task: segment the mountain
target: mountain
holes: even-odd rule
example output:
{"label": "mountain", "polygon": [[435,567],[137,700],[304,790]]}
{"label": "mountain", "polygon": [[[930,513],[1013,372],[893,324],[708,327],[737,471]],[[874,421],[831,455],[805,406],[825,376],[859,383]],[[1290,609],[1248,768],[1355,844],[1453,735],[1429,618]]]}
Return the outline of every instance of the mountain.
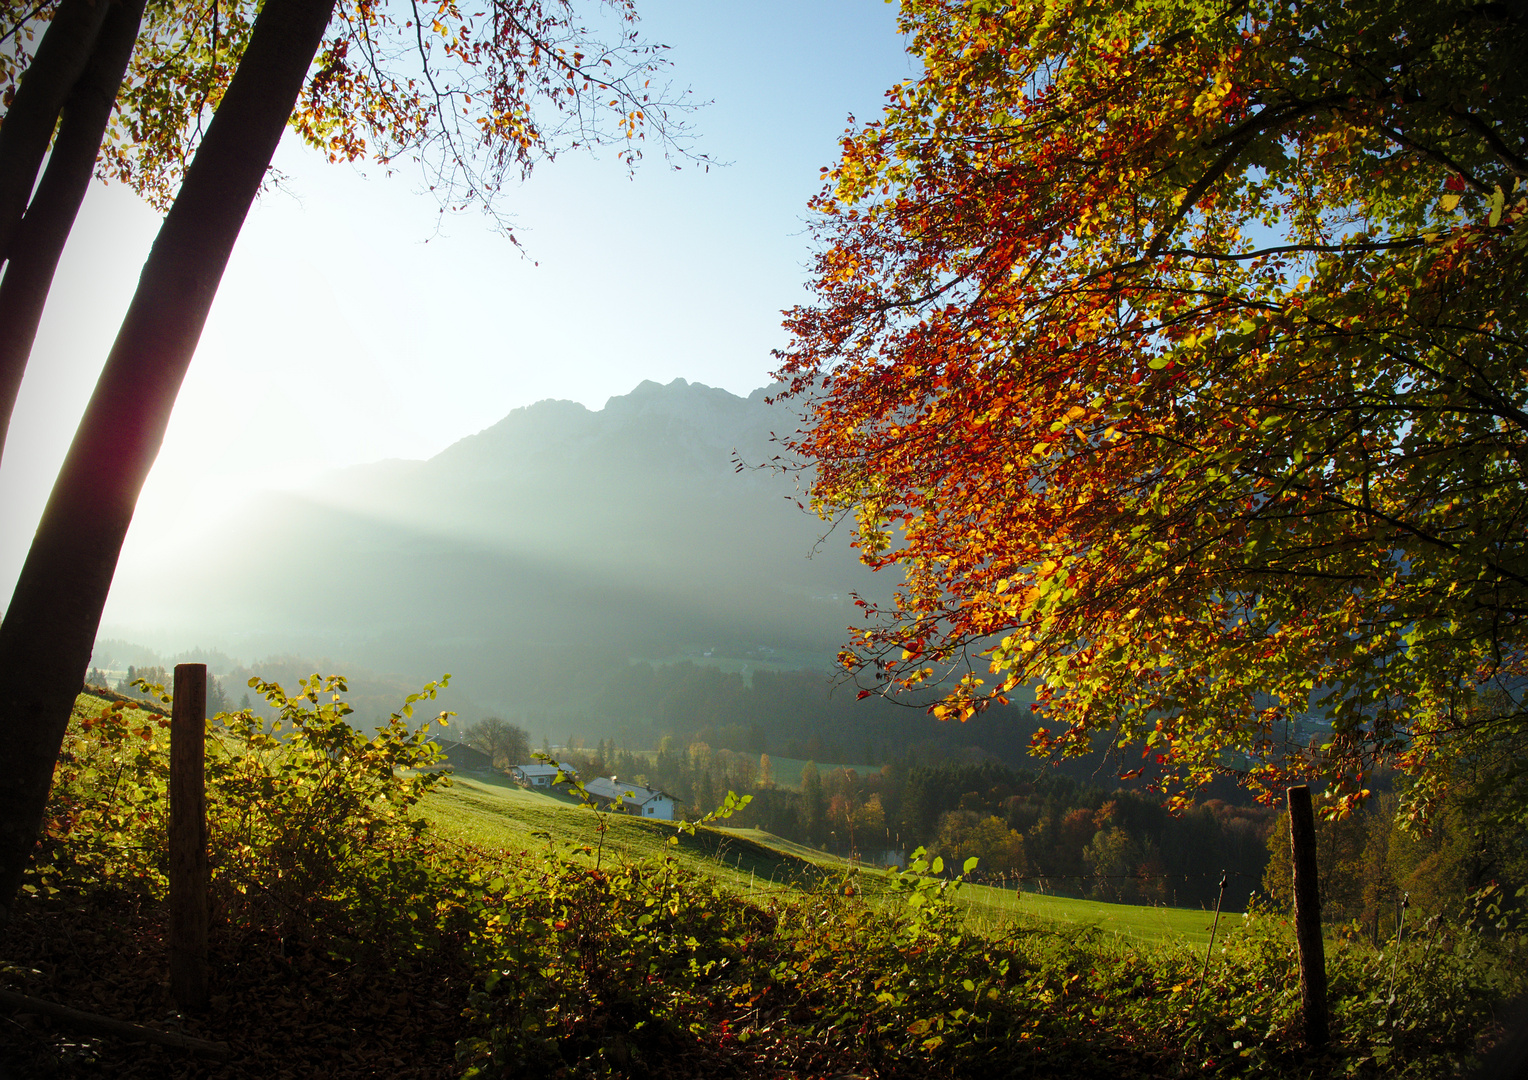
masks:
{"label": "mountain", "polygon": [[539,401],[426,461],[390,461],[344,470],[302,493],[263,493],[195,549],[160,554],[173,573],[124,573],[107,620],[115,637],[210,642],[245,658],[269,651],[321,656],[424,680],[450,670],[464,693],[490,709],[560,708],[596,670],[632,661],[688,658],[770,668],[828,668],[854,614],[851,592],[884,596],[891,584],[860,566],[842,530],[822,539],[827,526],[798,505],[797,475],[763,467],[779,452],[770,432],[798,420],[788,409],[765,405],[763,389],[745,398],[680,379],[664,386],[648,381],[595,412],[568,401]]}

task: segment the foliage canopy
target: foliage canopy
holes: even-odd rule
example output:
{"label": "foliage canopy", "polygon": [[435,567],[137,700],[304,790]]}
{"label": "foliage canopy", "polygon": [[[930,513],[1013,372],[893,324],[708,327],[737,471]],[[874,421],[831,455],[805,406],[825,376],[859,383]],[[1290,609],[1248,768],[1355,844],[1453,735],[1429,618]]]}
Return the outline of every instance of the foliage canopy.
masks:
{"label": "foliage canopy", "polygon": [[[883,692],[938,685],[947,696],[934,713],[961,718],[1028,683],[1038,687],[1039,751],[1081,751],[1100,735],[1146,747],[1151,778],[1177,797],[1229,769],[1265,792],[1299,773],[1326,772],[1351,801],[1378,760],[1426,775],[1453,736],[1522,726],[1528,578],[1528,363],[1525,350],[1528,22],[1504,6],[1458,2],[1044,3],[908,0],[901,21],[924,73],[891,89],[883,119],[851,129],[816,201],[816,300],[791,311],[779,375],[809,411],[809,425],[788,442],[815,469],[814,504],[823,515],[855,514],[863,559],[907,574],[893,609],[873,610],[842,659]],[[1294,721],[1330,722],[1324,746],[1295,743]]]}
{"label": "foliage canopy", "polygon": [[[666,146],[691,156],[672,141],[683,132],[675,117],[685,102],[654,81],[665,65],[663,47],[640,39],[633,0],[611,0],[592,28],[570,0],[497,0],[467,9],[452,0],[414,0],[398,5],[371,0],[340,0],[292,115],[291,128],[332,162],[416,163],[443,209],[483,208],[507,225],[492,201],[504,181],[527,175],[536,162],[563,150],[617,141],[621,160],[635,165],[647,130],[655,130]],[[125,183],[160,209],[168,209],[208,121],[223,98],[252,31],[260,0],[197,2],[150,0],[98,164],[99,175]],[[59,2],[0,4],[7,32],[0,42],[0,90],[7,107]]]}

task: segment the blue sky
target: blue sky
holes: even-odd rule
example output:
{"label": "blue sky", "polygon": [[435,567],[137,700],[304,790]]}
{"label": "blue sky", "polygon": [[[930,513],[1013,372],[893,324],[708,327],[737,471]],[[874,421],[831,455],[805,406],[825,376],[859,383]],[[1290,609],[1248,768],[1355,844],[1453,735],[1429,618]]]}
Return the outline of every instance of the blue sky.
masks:
{"label": "blue sky", "polygon": [[[529,256],[523,256],[476,215],[448,219],[438,232],[435,204],[407,171],[386,179],[324,164],[289,140],[277,154],[286,189],[264,196],[245,225],[129,539],[123,570],[150,563],[156,536],[232,504],[253,488],[297,485],[328,468],[391,457],[426,457],[525,404],[553,396],[597,407],[645,379],[686,378],[744,394],[766,382],[771,350],[784,342],[779,312],[806,296],[805,207],[851,113],[864,120],[878,113],[886,88],[916,72],[895,27],[896,8],[879,0],[822,0],[764,5],[696,0],[639,0],[645,37],[670,45],[674,81],[709,103],[692,116],[698,149],[729,166],[671,172],[656,153],[630,179],[612,152],[567,155],[503,197]],[[120,188],[92,191],[64,258],[0,467],[0,579],[8,595],[52,480],[126,306],[159,219]]]}

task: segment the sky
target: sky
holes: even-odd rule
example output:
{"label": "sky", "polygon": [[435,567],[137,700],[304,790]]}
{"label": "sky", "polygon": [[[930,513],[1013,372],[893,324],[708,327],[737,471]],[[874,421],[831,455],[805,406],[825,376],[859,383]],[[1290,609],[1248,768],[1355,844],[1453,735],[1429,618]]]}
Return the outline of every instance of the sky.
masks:
{"label": "sky", "polygon": [[[673,170],[653,151],[631,177],[611,150],[566,154],[503,196],[525,250],[522,254],[476,213],[439,220],[436,204],[406,169],[391,178],[325,163],[288,137],[276,154],[283,187],[262,195],[243,228],[130,533],[118,576],[144,571],[166,531],[194,527],[262,488],[303,486],[329,469],[389,458],[425,458],[536,400],[565,397],[595,409],[643,381],[682,378],[745,394],[767,383],[772,350],[785,344],[779,312],[806,298],[810,245],[805,233],[806,208],[849,117],[874,118],[890,85],[916,74],[896,26],[896,7],[878,0],[803,0],[765,5],[714,0],[639,0],[644,36],[671,46],[672,79],[706,104],[691,116],[696,148],[725,166]],[[159,223],[158,215],[123,189],[98,185],[87,199],[61,263],[0,464],[0,585],[9,596],[50,487],[124,312]]]}

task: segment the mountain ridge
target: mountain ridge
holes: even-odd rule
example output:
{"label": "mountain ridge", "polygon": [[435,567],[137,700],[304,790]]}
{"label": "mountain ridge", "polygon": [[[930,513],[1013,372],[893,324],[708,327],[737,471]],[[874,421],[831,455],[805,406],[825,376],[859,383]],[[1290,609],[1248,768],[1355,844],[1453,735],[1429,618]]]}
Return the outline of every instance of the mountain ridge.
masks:
{"label": "mountain ridge", "polygon": [[886,592],[843,541],[820,543],[826,524],[797,507],[797,476],[755,467],[780,452],[770,433],[797,416],[765,401],[767,387],[744,397],[679,378],[663,386],[648,380],[596,410],[554,398],[523,407],[423,461],[391,459],[336,471],[302,492],[266,492],[249,501],[236,527],[196,550],[163,553],[175,567],[174,586],[142,575],[123,582],[122,596],[136,596],[135,627],[110,611],[110,634],[219,640],[234,654],[295,652],[342,657],[367,667],[428,677],[453,669],[471,696],[490,705],[561,700],[583,667],[766,649],[780,663],[829,669],[854,613],[852,591]]}

